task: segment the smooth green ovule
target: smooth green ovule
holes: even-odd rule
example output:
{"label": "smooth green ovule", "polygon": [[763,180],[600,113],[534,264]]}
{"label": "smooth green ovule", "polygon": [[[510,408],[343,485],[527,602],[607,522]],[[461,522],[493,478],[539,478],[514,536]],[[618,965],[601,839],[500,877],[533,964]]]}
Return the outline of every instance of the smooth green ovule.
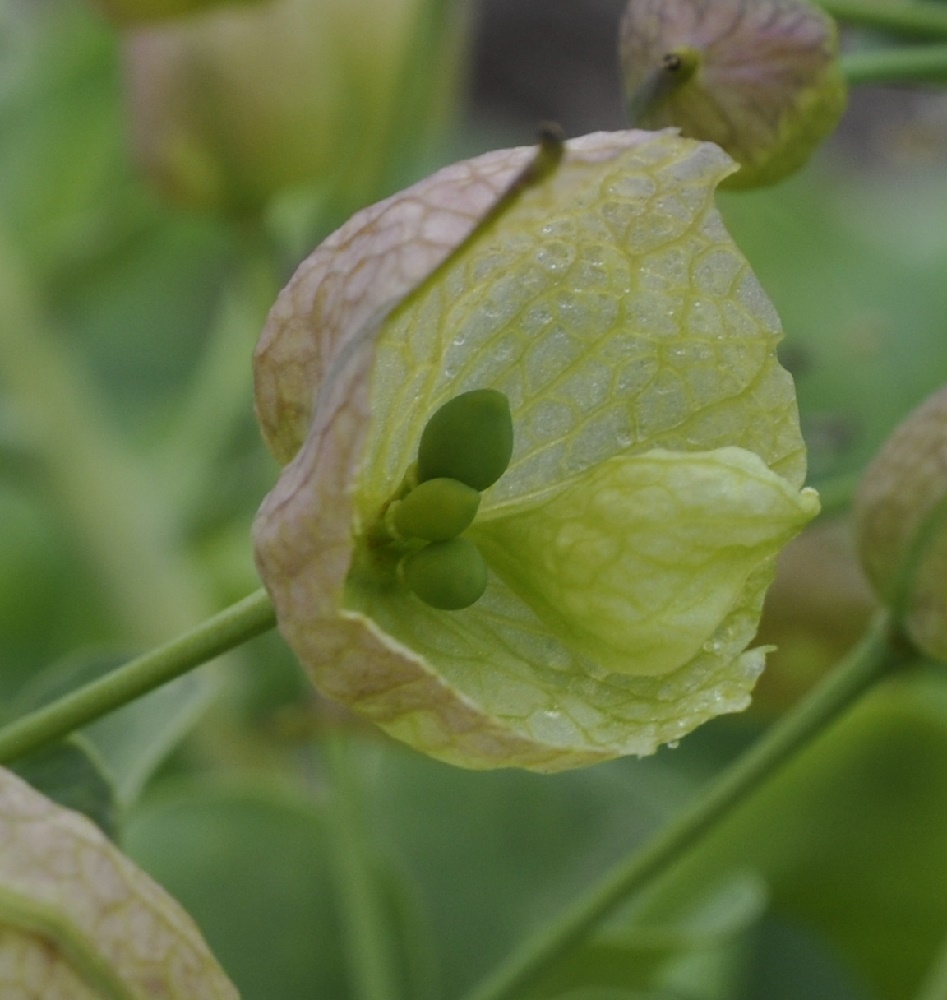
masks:
{"label": "smooth green ovule", "polygon": [[495,483],[508,467],[513,449],[513,427],[508,398],[503,393],[490,389],[479,389],[463,393],[450,400],[434,413],[423,430],[418,449],[418,482],[441,478],[456,480],[478,491],[484,490]]}
{"label": "smooth green ovule", "polygon": [[446,541],[436,541],[405,556],[400,565],[402,579],[411,591],[425,603],[439,610],[459,610],[474,604],[484,593],[487,583],[487,566],[477,547],[467,538],[454,538]]}
{"label": "smooth green ovule", "polygon": [[442,541],[454,538],[468,528],[476,516],[480,500],[478,491],[455,479],[435,478],[421,483],[401,500],[396,502],[389,508],[391,524],[396,534],[404,538],[417,538],[433,541]]}

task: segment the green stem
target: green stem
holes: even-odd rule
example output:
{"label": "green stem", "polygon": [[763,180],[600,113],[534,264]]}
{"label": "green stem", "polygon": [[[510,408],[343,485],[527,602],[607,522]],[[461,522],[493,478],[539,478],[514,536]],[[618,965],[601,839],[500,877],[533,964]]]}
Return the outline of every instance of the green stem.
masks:
{"label": "green stem", "polygon": [[894,668],[904,656],[890,631],[888,621],[884,618],[812,693],[741,758],[715,780],[701,797],[652,841],[604,877],[586,896],[529,940],[464,1000],[512,1000],[523,996],[527,987],[578,943],[611,911],[686,853],[720,820],[758,788],[773,772],[835,720],[876,681]]}
{"label": "green stem", "polygon": [[197,626],[185,634],[130,661],[103,677],[9,724],[0,730],[0,763],[4,763],[55,742],[73,731],[118,708],[273,627],[275,623],[275,614],[268,595],[261,589]]}
{"label": "green stem", "polygon": [[337,897],[341,915],[341,928],[353,1000],[395,1000],[399,993],[394,967],[394,954],[376,876],[369,836],[360,800],[358,779],[347,734],[336,733],[329,735],[327,751],[333,791],[330,813],[335,857],[333,875],[338,889]]}
{"label": "green stem", "polygon": [[851,24],[875,29],[901,36],[926,39],[947,38],[947,8],[941,3],[927,2],[923,0],[819,0],[820,6],[837,20]]}
{"label": "green stem", "polygon": [[888,83],[947,83],[947,44],[932,44],[906,47],[888,48],[851,52],[842,57],[842,69],[850,85]]}

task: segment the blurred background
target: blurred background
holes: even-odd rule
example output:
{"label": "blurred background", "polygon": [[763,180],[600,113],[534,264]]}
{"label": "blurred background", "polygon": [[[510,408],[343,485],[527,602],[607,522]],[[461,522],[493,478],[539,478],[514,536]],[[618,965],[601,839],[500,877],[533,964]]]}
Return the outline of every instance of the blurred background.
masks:
{"label": "blurred background", "polygon": [[[0,0],[0,711],[11,719],[258,588],[248,536],[254,510],[277,476],[254,423],[249,358],[267,309],[301,257],[353,211],[456,159],[500,146],[531,143],[540,121],[557,120],[569,135],[624,126],[617,48],[619,0],[242,0],[153,20],[190,0]],[[104,720],[22,771],[47,793],[89,813],[191,911],[245,999],[361,998],[346,937],[346,869],[367,871],[390,962],[393,998],[457,998],[520,938],[655,830],[818,678],[859,637],[874,608],[853,554],[846,512],[860,471],[898,420],[945,379],[947,354],[947,95],[920,87],[856,89],[841,127],[804,170],[775,189],[719,197],[727,224],[777,306],[787,332],[781,355],[797,381],[812,484],[822,489],[827,513],[786,552],[767,606],[761,641],[778,645],[749,714],[712,722],[672,751],[552,778],[517,773],[467,774],[417,756],[317,698],[278,638],[270,634]],[[619,916],[535,992],[535,997],[860,1000],[912,997],[947,930],[947,684],[935,666],[888,683],[760,793],[638,906]],[[847,46],[879,41],[849,30]]]}

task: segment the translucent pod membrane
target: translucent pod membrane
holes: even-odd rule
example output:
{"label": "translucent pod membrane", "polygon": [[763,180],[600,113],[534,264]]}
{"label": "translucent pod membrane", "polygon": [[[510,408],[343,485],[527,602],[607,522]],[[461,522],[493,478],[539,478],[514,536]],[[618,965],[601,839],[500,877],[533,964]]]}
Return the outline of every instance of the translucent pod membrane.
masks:
{"label": "translucent pod membrane", "polygon": [[494,484],[508,467],[513,449],[513,429],[509,401],[503,393],[492,389],[479,389],[463,393],[451,399],[436,411],[423,430],[418,448],[418,476],[420,483],[435,478],[453,479],[481,491]]}
{"label": "translucent pod membrane", "polygon": [[401,578],[411,591],[428,605],[440,610],[459,610],[474,604],[484,593],[487,583],[487,566],[475,543],[465,538],[455,538],[446,541],[434,542],[404,557],[400,565]]}

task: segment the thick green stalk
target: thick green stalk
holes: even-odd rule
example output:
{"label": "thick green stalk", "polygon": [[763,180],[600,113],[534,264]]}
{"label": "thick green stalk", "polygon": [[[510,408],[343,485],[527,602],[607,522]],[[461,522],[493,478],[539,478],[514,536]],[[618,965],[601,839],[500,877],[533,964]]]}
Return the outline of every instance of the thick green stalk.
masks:
{"label": "thick green stalk", "polygon": [[807,698],[726,771],[721,774],[699,798],[650,843],[612,870],[583,898],[517,949],[498,969],[468,995],[464,1000],[517,1000],[531,984],[573,948],[609,913],[683,856],[718,822],[749,796],[787,760],[845,712],[867,690],[900,662],[904,654],[895,642],[888,621],[883,619]]}
{"label": "thick green stalk", "polygon": [[819,0],[820,6],[828,13],[841,22],[879,30],[888,33],[911,38],[930,39],[947,38],[947,6],[927,0]]}
{"label": "thick green stalk", "polygon": [[327,749],[332,788],[330,816],[334,853],[333,876],[336,886],[344,951],[353,1000],[396,1000],[400,994],[395,971],[394,950],[377,875],[366,818],[362,806],[358,776],[347,733],[329,734]]}
{"label": "thick green stalk", "polygon": [[197,626],[187,633],[132,660],[101,678],[9,724],[0,730],[0,764],[5,764],[21,756],[55,742],[68,734],[273,627],[275,623],[275,614],[268,596],[262,589]]}

